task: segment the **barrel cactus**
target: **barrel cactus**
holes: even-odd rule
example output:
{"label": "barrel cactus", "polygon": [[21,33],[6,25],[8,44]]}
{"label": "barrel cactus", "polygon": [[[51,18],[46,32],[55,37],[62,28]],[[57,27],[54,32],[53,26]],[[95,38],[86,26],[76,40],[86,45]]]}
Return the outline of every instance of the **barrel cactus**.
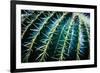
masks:
{"label": "barrel cactus", "polygon": [[28,10],[21,10],[21,62],[25,63],[32,62],[40,62],[57,61],[61,61],[78,60],[86,60],[90,58],[90,52],[89,50],[90,46],[89,42],[90,38],[90,14],[88,13],[74,12],[70,12],[48,11],[29,10]]}

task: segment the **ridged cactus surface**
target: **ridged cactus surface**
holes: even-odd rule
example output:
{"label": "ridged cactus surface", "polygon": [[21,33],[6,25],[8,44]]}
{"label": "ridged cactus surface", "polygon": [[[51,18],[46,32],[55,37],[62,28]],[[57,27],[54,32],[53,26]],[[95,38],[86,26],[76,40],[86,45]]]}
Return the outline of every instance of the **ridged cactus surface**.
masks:
{"label": "ridged cactus surface", "polygon": [[50,11],[46,11],[28,10],[21,10],[21,60],[23,63],[32,62],[39,62],[56,61],[60,61],[77,60],[85,60],[90,58],[90,54],[89,56],[90,50],[89,42],[90,38],[90,14],[88,13],[70,12],[66,12]]}

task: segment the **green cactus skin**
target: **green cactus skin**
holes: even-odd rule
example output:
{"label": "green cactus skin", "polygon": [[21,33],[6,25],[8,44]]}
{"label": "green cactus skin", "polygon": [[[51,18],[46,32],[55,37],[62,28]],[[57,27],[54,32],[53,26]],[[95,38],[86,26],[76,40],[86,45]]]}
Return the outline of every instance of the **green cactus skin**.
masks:
{"label": "green cactus skin", "polygon": [[35,62],[41,62],[56,61],[60,61],[77,60],[86,60],[90,58],[90,54],[89,50],[90,46],[89,42],[90,40],[90,14],[88,13],[70,12],[66,12],[50,11],[45,11],[27,10],[21,10],[21,61],[22,63]]}

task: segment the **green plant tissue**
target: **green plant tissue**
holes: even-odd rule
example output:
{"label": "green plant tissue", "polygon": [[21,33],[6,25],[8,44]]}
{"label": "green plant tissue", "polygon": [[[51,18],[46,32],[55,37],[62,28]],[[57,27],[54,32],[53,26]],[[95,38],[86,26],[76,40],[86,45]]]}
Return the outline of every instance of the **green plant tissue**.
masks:
{"label": "green plant tissue", "polygon": [[90,37],[90,13],[72,12],[48,11],[29,10],[21,10],[21,61],[22,63],[35,62],[40,62],[61,61],[78,60],[86,60],[90,58],[90,43],[89,45]]}

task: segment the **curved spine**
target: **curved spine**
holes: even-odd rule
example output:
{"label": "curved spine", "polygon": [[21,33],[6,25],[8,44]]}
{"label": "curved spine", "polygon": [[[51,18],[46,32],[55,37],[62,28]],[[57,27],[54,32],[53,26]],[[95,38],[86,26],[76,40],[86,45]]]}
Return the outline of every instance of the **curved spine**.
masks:
{"label": "curved spine", "polygon": [[[32,41],[28,49],[31,51],[33,51],[32,48],[33,44],[34,44],[37,37],[40,33],[40,32],[46,23],[49,19],[50,18],[53,16],[54,12],[49,16],[47,18],[43,23],[41,27],[38,32],[32,40]],[[26,56],[28,61],[28,58],[30,54],[30,51],[28,56],[27,58],[27,54]]]}
{"label": "curved spine", "polygon": [[41,13],[37,15],[35,19],[31,21],[29,25],[27,25],[23,33],[22,34],[21,38],[23,38],[24,35],[28,29],[34,22],[34,21],[38,19],[38,17],[44,12],[39,12]]}
{"label": "curved spine", "polygon": [[[73,25],[73,21],[75,16],[73,16],[70,23],[68,27],[68,29],[66,33],[65,40],[61,51],[59,59],[60,61],[64,59],[64,55],[65,49],[69,49],[65,47],[67,46],[66,43],[69,39],[68,38],[69,32],[71,29]],[[68,53],[67,54],[68,56]]]}
{"label": "curved spine", "polygon": [[[48,40],[49,40],[46,45],[45,45],[41,51],[43,51],[37,58],[37,59],[40,58],[39,62],[40,61],[45,61],[46,56],[48,56],[48,54],[46,52],[50,43],[53,36],[53,34],[50,35]],[[64,13],[56,22],[56,26],[54,28],[53,27],[51,31],[53,32],[51,33],[55,33],[56,29],[59,25],[59,24],[67,13]]]}

